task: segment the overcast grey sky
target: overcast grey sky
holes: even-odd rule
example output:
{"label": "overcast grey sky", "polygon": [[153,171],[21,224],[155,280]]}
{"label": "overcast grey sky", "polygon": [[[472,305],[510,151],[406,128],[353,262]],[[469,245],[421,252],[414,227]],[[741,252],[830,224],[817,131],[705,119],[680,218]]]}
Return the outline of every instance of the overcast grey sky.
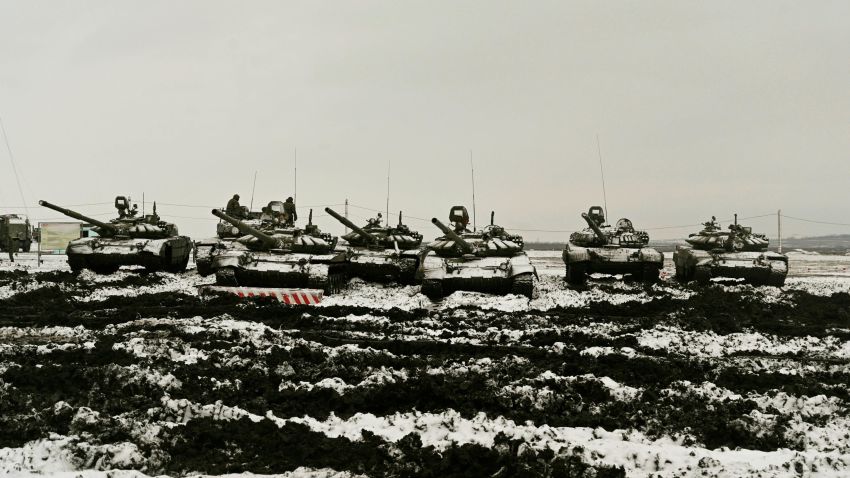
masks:
{"label": "overcast grey sky", "polygon": [[[254,170],[259,171],[254,205],[293,194],[293,150],[298,149],[298,206],[343,203],[385,208],[387,163],[392,164],[390,209],[422,218],[446,217],[451,204],[471,204],[469,150],[475,161],[478,223],[494,208],[498,222],[516,229],[573,230],[584,226],[579,213],[602,202],[596,140],[600,136],[611,219],[627,215],[641,228],[700,223],[708,217],[755,216],[782,209],[787,215],[850,224],[850,3],[846,1],[652,1],[628,2],[364,1],[350,2],[90,1],[44,2],[0,0],[0,110],[30,205],[43,198],[59,204],[105,203],[120,193],[171,204],[222,205],[236,191],[248,203]],[[195,238],[213,235],[215,222],[207,207],[160,206],[159,211]],[[0,147],[0,207],[21,204],[5,145]],[[786,232],[799,235],[850,232],[850,228],[785,221]],[[650,230],[654,238],[683,237],[694,228]],[[526,239],[566,240],[567,233],[525,232]],[[409,224],[432,238],[438,232],[431,224],[411,219]],[[761,218],[750,223],[773,234],[776,218]],[[29,212],[34,219],[55,218],[57,214],[34,206]],[[340,232],[332,217],[316,217],[323,229]],[[111,213],[111,205],[81,207],[82,212]],[[358,222],[370,212],[351,208]]]}

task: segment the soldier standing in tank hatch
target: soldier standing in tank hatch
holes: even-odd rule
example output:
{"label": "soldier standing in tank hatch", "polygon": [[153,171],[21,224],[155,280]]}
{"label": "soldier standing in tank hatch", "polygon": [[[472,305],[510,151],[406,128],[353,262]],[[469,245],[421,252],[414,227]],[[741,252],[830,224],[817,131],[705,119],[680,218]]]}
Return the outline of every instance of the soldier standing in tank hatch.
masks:
{"label": "soldier standing in tank hatch", "polygon": [[294,226],[294,224],[297,219],[297,214],[295,205],[292,197],[288,197],[284,203],[285,226]]}
{"label": "soldier standing in tank hatch", "polygon": [[234,194],[234,195],[227,203],[225,212],[230,216],[238,219],[242,219],[242,208],[239,202],[240,197],[238,194]]}

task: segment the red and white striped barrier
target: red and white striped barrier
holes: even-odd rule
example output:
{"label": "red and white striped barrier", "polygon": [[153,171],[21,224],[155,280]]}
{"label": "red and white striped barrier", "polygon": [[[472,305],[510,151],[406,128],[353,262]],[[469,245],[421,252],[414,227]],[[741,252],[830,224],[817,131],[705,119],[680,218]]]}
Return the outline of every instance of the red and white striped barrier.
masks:
{"label": "red and white striped barrier", "polygon": [[273,297],[286,304],[299,305],[314,305],[320,303],[322,300],[324,292],[319,289],[300,289],[278,288],[248,287],[204,286],[203,286],[198,289],[202,295],[209,294],[231,294],[236,295],[242,298],[267,297]]}

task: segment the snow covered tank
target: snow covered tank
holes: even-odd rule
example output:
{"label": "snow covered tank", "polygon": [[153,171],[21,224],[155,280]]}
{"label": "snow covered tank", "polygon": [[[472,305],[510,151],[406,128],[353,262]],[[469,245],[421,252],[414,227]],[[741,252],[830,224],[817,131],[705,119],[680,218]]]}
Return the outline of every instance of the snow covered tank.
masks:
{"label": "snow covered tank", "polygon": [[19,252],[17,251],[29,252],[33,241],[33,230],[27,217],[19,214],[7,214],[5,215],[0,215],[0,251],[4,251]]}
{"label": "snow covered tank", "polygon": [[399,212],[399,224],[393,228],[388,225],[382,226],[379,219],[369,219],[367,225],[361,228],[356,225],[330,208],[324,208],[327,213],[352,230],[350,233],[340,236],[349,244],[349,275],[379,282],[388,282],[395,281],[408,284],[415,282],[421,259],[426,251],[420,248],[423,236],[402,223],[402,216]]}
{"label": "snow covered tank", "polygon": [[292,227],[279,227],[274,223],[269,223],[261,230],[214,208],[211,213],[237,228],[243,235],[234,241],[221,243],[211,255],[211,267],[216,276],[216,283],[221,286],[244,287],[265,287],[322,289],[327,293],[333,293],[341,289],[346,278],[347,253],[334,251],[338,238],[322,232],[312,222],[312,214],[308,225],[303,229]]}
{"label": "snow covered tank", "polygon": [[621,218],[614,227],[606,224],[603,209],[598,206],[594,206],[581,216],[588,223],[588,228],[572,233],[562,255],[566,268],[566,280],[572,284],[581,284],[585,282],[589,273],[629,274],[648,283],[657,282],[663,263],[663,254],[655,249],[648,247],[649,235],[644,231],[636,231],[628,218]]}
{"label": "snow covered tank", "polygon": [[[212,263],[212,255],[217,248],[223,244],[232,242],[244,235],[237,227],[221,219],[216,226],[216,237],[199,240],[194,242],[194,258],[198,273],[202,276],[213,274]],[[274,223],[278,224],[284,222],[284,203],[280,201],[270,201],[262,211],[250,211],[247,206],[242,206],[244,220],[241,219],[244,223],[254,228],[263,229],[264,223]]]}
{"label": "snow covered tank", "polygon": [[503,294],[512,293],[531,298],[535,288],[536,270],[523,250],[523,237],[516,235],[508,234],[503,227],[493,224],[493,213],[491,213],[491,224],[480,231],[469,231],[466,227],[470,218],[464,206],[456,206],[451,209],[449,221],[454,223],[454,230],[446,226],[435,217],[431,221],[445,234],[428,245],[429,251],[422,261],[422,293],[432,299],[438,299],[453,291],[464,290]]}
{"label": "snow covered tank", "polygon": [[139,265],[150,271],[164,270],[171,272],[181,272],[185,270],[192,250],[192,243],[189,237],[179,235],[177,225],[161,220],[156,211],[155,202],[152,214],[136,218],[136,205],[131,209],[129,200],[122,195],[115,198],[115,206],[119,212],[119,217],[108,222],[103,222],[42,200],[38,204],[73,218],[93,225],[97,236],[71,240],[66,251],[69,266],[76,272],[86,268],[98,273],[108,274],[117,271],[122,265]]}
{"label": "snow covered tank", "polygon": [[723,231],[713,216],[711,221],[703,223],[704,227],[700,232],[692,234],[686,240],[688,246],[678,245],[673,256],[677,279],[683,282],[694,280],[705,285],[714,277],[724,277],[743,280],[755,285],[783,286],[788,270],[788,256],[768,250],[769,240],[764,234],[753,233],[751,228],[738,225],[736,213],[734,223],[729,226],[729,231]]}

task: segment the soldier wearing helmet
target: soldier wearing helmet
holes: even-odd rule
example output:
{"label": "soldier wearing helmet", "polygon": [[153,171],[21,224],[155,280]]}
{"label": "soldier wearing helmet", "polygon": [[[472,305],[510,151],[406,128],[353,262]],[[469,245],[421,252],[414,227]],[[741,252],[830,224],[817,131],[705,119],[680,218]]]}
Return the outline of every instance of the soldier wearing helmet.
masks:
{"label": "soldier wearing helmet", "polygon": [[240,197],[238,194],[234,194],[234,195],[228,202],[226,206],[225,212],[230,216],[239,219],[243,218],[243,211],[242,207],[239,202]]}
{"label": "soldier wearing helmet", "polygon": [[297,219],[297,213],[293,198],[289,196],[284,203],[284,208],[285,226],[294,226],[294,224]]}

